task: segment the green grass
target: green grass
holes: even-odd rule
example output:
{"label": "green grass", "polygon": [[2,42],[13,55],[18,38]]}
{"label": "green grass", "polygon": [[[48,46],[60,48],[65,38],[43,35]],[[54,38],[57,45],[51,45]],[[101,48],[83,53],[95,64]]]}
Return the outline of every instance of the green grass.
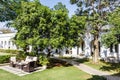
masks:
{"label": "green grass", "polygon": [[24,76],[20,77],[16,75],[6,72],[7,71],[0,70],[0,77],[1,79],[0,80],[85,80],[93,78],[92,77],[92,76],[84,72],[83,72],[72,66],[68,67],[56,67],[49,69],[39,72],[38,72]]}
{"label": "green grass", "polygon": [[87,65],[95,69],[103,71],[108,72],[112,74],[116,74],[120,75],[120,64],[118,63],[110,63],[102,61],[99,61],[99,63],[95,64],[91,61],[93,60],[85,59],[80,59],[76,61]]}

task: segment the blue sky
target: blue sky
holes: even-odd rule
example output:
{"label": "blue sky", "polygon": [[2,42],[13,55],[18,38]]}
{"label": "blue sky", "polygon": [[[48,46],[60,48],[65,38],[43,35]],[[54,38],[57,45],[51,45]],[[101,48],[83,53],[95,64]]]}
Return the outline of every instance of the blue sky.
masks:
{"label": "blue sky", "polygon": [[[72,5],[70,4],[70,0],[40,0],[40,2],[44,5],[50,7],[48,8],[53,8],[55,4],[56,5],[58,2],[63,2],[61,3],[67,6],[65,7],[69,10],[69,14],[70,18],[73,14],[75,14],[76,9],[77,9],[76,5]],[[0,22],[0,28],[5,27],[5,23],[4,22]]]}
{"label": "blue sky", "polygon": [[55,7],[53,6],[55,5],[59,2],[63,2],[61,3],[67,6],[65,7],[69,10],[69,14],[70,18],[73,14],[75,14],[76,9],[77,9],[76,5],[72,5],[70,4],[70,0],[40,0],[40,1],[42,4],[51,8]]}

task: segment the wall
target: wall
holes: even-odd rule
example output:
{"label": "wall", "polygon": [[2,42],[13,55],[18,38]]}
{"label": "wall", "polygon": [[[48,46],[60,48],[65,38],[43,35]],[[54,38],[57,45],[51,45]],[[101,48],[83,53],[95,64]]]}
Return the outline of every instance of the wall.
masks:
{"label": "wall", "polygon": [[16,45],[12,42],[12,39],[15,35],[15,33],[9,33],[7,34],[0,34],[0,49],[17,49]]}

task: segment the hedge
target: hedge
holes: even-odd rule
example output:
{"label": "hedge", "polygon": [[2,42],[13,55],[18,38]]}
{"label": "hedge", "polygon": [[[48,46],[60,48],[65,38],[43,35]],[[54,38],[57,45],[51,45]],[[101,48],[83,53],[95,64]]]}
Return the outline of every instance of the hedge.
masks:
{"label": "hedge", "polygon": [[21,52],[20,50],[16,50],[4,49],[0,49],[0,52],[6,53],[17,54]]}
{"label": "hedge", "polygon": [[8,63],[11,56],[12,55],[2,55],[4,56],[0,56],[0,64],[3,63]]}

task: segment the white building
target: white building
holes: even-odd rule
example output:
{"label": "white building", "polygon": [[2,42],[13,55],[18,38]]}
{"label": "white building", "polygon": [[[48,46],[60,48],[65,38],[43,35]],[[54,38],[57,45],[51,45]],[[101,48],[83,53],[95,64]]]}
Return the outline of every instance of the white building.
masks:
{"label": "white building", "polygon": [[[67,50],[67,48],[63,49],[64,50],[59,50],[62,56],[65,56],[78,57],[81,55],[83,55],[87,57],[90,57],[92,54],[94,50],[93,41],[94,38],[93,37],[90,33],[86,33],[84,36],[83,40],[80,45],[80,47],[75,47]],[[12,42],[12,38],[14,37],[16,33],[2,34],[1,32],[0,37],[0,49],[17,49],[17,46]],[[120,55],[120,44],[113,46],[109,47],[111,48],[106,48],[102,45],[100,40],[99,39],[99,43],[100,47],[99,45],[100,52],[99,50],[100,54],[100,57],[103,58],[107,56],[108,58],[108,56],[112,56],[117,57],[115,56]],[[56,53],[55,49],[54,51],[53,49],[53,54]]]}
{"label": "white building", "polygon": [[11,33],[5,34],[0,33],[0,49],[17,49],[16,45],[12,42],[12,39],[15,35],[15,33]]}

